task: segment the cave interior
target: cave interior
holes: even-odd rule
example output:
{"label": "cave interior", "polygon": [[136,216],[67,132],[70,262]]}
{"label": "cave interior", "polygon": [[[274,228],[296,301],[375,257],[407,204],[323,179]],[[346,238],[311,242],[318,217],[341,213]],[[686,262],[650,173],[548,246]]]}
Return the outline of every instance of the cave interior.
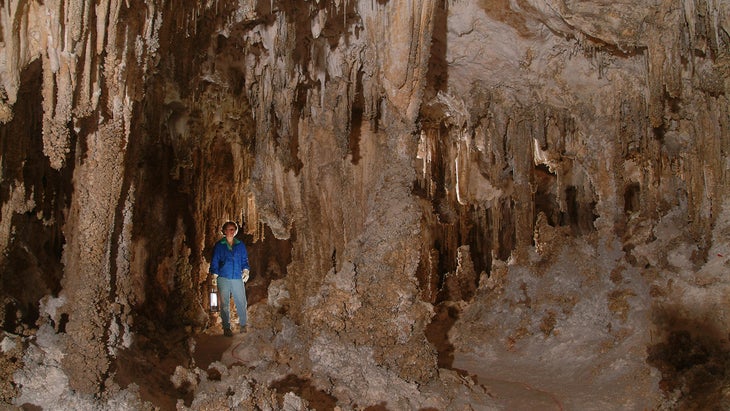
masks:
{"label": "cave interior", "polygon": [[[710,0],[610,1],[311,0],[97,1],[0,1],[0,403],[22,409],[287,409],[291,410],[508,409],[722,409],[730,400],[730,3]],[[237,221],[253,273],[246,285],[250,326],[247,333],[223,338],[218,314],[209,312],[210,257],[224,221]]]}

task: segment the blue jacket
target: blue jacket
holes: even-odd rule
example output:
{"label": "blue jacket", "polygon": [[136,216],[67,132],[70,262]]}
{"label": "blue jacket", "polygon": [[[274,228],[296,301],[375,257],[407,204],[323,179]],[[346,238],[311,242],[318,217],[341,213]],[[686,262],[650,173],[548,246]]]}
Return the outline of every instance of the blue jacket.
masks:
{"label": "blue jacket", "polygon": [[209,271],[212,274],[216,274],[223,278],[234,279],[241,279],[243,269],[250,269],[248,259],[247,250],[243,242],[235,238],[233,246],[229,248],[226,238],[224,238],[215,244],[214,248]]}

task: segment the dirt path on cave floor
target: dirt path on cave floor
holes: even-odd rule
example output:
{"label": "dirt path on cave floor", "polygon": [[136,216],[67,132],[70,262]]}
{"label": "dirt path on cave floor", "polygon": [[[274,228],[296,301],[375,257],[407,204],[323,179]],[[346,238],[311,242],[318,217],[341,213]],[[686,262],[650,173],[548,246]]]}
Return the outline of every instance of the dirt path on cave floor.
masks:
{"label": "dirt path on cave floor", "polygon": [[220,361],[225,353],[230,350],[234,343],[239,343],[243,335],[234,333],[234,337],[225,337],[220,326],[210,328],[204,333],[199,334],[194,337],[195,341],[195,349],[193,354],[193,358],[197,367],[207,371],[210,364],[216,361]]}
{"label": "dirt path on cave floor", "polygon": [[[235,351],[236,347],[241,348],[241,343],[247,335],[251,335],[252,332],[250,324],[248,334],[241,334],[237,332],[238,316],[235,308],[235,304],[231,301],[231,324],[234,324],[233,330],[234,334],[232,338],[223,336],[223,332],[219,317],[216,314],[214,324],[202,333],[194,336],[196,346],[193,355],[196,366],[206,371],[210,364],[216,361],[220,361],[229,367],[234,364],[243,362],[242,358],[236,358]],[[253,305],[266,301],[268,293],[268,283],[261,280],[255,279],[246,285],[246,290],[248,301],[248,309],[250,310]]]}
{"label": "dirt path on cave floor", "polygon": [[[196,337],[196,349],[193,355],[196,365],[203,369],[207,369],[212,362],[219,361],[229,368],[235,365],[255,366],[264,357],[274,357],[273,346],[262,341],[262,332],[250,327],[247,333],[237,333],[235,328],[233,337],[223,337],[221,326],[217,325]],[[335,409],[337,402],[336,398],[312,385],[311,380],[290,374],[280,380],[271,382],[270,388],[276,390],[280,405],[284,400],[284,394],[291,391],[308,402],[309,406],[314,410],[327,411]]]}

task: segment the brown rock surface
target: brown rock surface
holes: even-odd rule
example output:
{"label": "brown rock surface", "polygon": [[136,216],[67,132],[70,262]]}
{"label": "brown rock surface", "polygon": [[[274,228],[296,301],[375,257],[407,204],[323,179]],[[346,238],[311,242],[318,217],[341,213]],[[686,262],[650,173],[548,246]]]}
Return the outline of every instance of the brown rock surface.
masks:
{"label": "brown rock surface", "polygon": [[[0,400],[6,406],[79,409],[255,409],[489,409],[493,408],[638,409],[696,408],[728,401],[729,350],[730,178],[730,5],[716,1],[563,1],[355,0],[55,1],[0,3],[0,356],[3,371]],[[217,339],[219,317],[207,313],[209,259],[223,221],[244,223],[238,237],[248,245],[253,274],[248,285],[250,330],[226,344]]]}

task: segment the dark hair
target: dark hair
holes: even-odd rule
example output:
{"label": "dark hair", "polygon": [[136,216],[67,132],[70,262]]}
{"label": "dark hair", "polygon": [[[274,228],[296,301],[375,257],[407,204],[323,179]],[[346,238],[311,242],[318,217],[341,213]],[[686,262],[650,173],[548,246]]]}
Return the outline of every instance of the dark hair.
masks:
{"label": "dark hair", "polygon": [[222,225],[221,230],[222,234],[225,235],[226,229],[229,226],[233,226],[236,230],[236,235],[238,232],[238,228],[239,230],[238,224],[232,221],[227,221]]}

